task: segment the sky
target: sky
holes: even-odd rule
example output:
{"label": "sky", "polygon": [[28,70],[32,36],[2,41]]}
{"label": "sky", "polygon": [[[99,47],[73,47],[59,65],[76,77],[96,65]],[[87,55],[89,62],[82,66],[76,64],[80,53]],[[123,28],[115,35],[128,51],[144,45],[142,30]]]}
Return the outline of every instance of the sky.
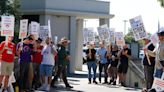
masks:
{"label": "sky", "polygon": [[[120,31],[124,32],[124,24],[123,20],[127,20],[129,22],[126,22],[126,34],[129,27],[130,29],[130,26],[129,19],[133,18],[139,15],[141,15],[145,28],[146,31],[153,34],[154,33],[157,31],[158,27],[158,20],[160,24],[160,26],[164,26],[164,8],[162,8],[157,0],[102,0],[105,1],[110,1],[110,13],[115,15],[115,17],[110,20],[110,28],[115,28],[115,31]],[[98,28],[99,24],[99,23],[97,19],[90,19],[92,20],[87,20],[86,24],[83,25],[86,27],[94,27],[94,28],[95,31],[97,26]],[[94,22],[94,26],[93,25]]]}

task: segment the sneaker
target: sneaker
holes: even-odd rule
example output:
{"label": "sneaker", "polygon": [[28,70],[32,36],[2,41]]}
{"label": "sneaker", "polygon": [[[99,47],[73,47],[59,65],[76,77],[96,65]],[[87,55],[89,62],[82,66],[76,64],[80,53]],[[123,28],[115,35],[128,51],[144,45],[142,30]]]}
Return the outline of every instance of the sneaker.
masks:
{"label": "sneaker", "polygon": [[46,91],[50,91],[50,85],[47,85],[45,89]]}
{"label": "sneaker", "polygon": [[67,86],[65,87],[67,88],[72,88],[74,87],[69,85]]}
{"label": "sneaker", "polygon": [[110,82],[108,84],[110,85],[113,81],[114,80],[110,80]]}
{"label": "sneaker", "polygon": [[108,82],[103,82],[105,83],[101,83],[104,84],[108,84]]}
{"label": "sneaker", "polygon": [[8,92],[7,89],[3,89],[2,92]]}
{"label": "sneaker", "polygon": [[116,81],[115,82],[114,80],[113,85],[116,85]]}
{"label": "sneaker", "polygon": [[126,87],[126,86],[125,82],[121,82],[121,86]]}
{"label": "sneaker", "polygon": [[46,84],[43,84],[42,86],[37,89],[42,91],[43,90],[45,90],[46,86]]}
{"label": "sneaker", "polygon": [[98,84],[96,81],[93,81],[93,83]]}

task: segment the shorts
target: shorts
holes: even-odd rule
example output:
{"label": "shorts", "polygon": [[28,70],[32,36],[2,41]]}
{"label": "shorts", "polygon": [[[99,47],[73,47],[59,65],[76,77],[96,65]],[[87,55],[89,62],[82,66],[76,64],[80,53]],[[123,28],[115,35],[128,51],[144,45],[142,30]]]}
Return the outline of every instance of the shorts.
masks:
{"label": "shorts", "polygon": [[45,76],[52,76],[53,70],[53,65],[49,65],[41,64],[40,67],[40,75]]}
{"label": "shorts", "polygon": [[7,75],[11,75],[14,67],[14,63],[12,62],[7,62],[1,61],[0,64],[0,75],[5,75],[6,76]]}
{"label": "shorts", "polygon": [[128,70],[128,65],[124,65],[120,64],[118,68],[118,73],[121,73],[126,74]]}

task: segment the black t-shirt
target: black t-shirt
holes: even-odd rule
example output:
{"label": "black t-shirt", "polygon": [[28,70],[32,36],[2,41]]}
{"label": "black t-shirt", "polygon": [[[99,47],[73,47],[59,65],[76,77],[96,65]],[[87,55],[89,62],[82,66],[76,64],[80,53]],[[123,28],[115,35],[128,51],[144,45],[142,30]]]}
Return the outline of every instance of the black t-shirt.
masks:
{"label": "black t-shirt", "polygon": [[[128,65],[128,61],[129,61],[128,57],[126,55],[122,55],[122,52],[120,58],[120,63],[123,65]],[[127,51],[127,54],[130,55],[131,55],[131,50],[127,48],[122,51]]]}
{"label": "black t-shirt", "polygon": [[[87,56],[87,62],[94,61],[96,60],[95,54],[96,56],[96,50],[95,49],[91,49],[91,58]],[[86,54],[89,54],[89,49],[87,49],[86,52]]]}
{"label": "black t-shirt", "polygon": [[[153,57],[149,56],[149,57],[151,64],[152,65],[149,65],[146,55],[145,54],[143,61],[143,65],[149,66],[155,66],[155,57]],[[156,47],[152,44],[150,44],[147,49],[151,51],[153,51],[155,48]]]}
{"label": "black t-shirt", "polygon": [[[119,59],[115,59],[114,62],[111,58],[111,66],[116,67],[117,67]],[[110,53],[115,56],[115,58],[119,57],[117,55],[118,51],[113,51]]]}

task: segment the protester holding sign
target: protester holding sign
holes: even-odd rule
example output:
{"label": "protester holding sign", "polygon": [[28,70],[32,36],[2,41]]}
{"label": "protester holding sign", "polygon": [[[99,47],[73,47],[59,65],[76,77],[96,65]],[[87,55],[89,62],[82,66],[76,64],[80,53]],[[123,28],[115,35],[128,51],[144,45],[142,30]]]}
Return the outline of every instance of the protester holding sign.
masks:
{"label": "protester holding sign", "polygon": [[164,30],[162,27],[157,34],[158,34],[159,41],[159,45],[156,50],[152,51],[151,51],[147,49],[145,49],[145,52],[149,53],[147,54],[153,57],[156,57],[156,60],[155,69],[156,67],[155,72],[155,77],[153,85],[153,89],[154,87],[157,91],[160,90],[160,92],[163,92],[164,91],[163,87],[164,87],[163,85],[159,85],[164,82],[161,78],[163,73],[164,73]]}
{"label": "protester holding sign", "polygon": [[[46,40],[46,44],[43,49],[41,53],[43,56],[42,61],[40,67],[40,73],[42,81],[42,85],[39,89],[39,90],[43,90],[48,91],[50,90],[50,86],[52,78],[53,66],[54,68],[55,61],[54,56],[56,52],[57,54],[56,48],[51,42],[51,38],[47,38]],[[46,82],[46,76],[48,79],[47,83],[48,82],[47,84]]]}
{"label": "protester holding sign", "polygon": [[119,53],[120,60],[120,64],[118,70],[119,80],[119,84],[120,82],[122,86],[127,86],[125,84],[126,78],[126,74],[128,70],[128,62],[131,57],[131,51],[128,47],[128,45],[124,45],[123,48]]}
{"label": "protester holding sign", "polygon": [[109,68],[110,80],[109,84],[111,84],[116,85],[117,75],[117,68],[119,59],[118,52],[118,46],[116,45],[112,45],[111,54],[111,63]]}
{"label": "protester holding sign", "polygon": [[42,43],[42,39],[38,38],[38,40],[36,40],[36,46],[34,47],[33,60],[32,58],[33,66],[34,77],[33,80],[33,86],[35,89],[39,87],[41,85],[40,76],[40,66],[42,59],[41,50],[42,52],[43,46],[40,44]]}
{"label": "protester holding sign", "polygon": [[[32,68],[32,67],[30,68],[32,59],[33,45],[31,43],[33,42],[33,38],[32,38],[29,36],[25,38],[23,42],[24,43],[19,43],[17,47],[18,47],[17,54],[19,56],[20,60],[20,85],[19,83],[20,89],[21,91],[30,90],[31,90],[32,84],[30,83],[32,83],[30,79],[31,75],[32,74],[33,74],[30,69],[33,69]],[[31,71],[31,74],[30,73]]]}
{"label": "protester holding sign", "polygon": [[16,50],[15,44],[12,42],[13,38],[12,36],[9,36],[7,40],[8,41],[3,41],[0,45],[0,57],[1,55],[0,60],[0,66],[1,64],[0,68],[1,66],[0,73],[0,86],[2,86],[2,81],[4,78],[4,85],[3,90],[2,92],[4,92],[6,89],[7,91],[9,81],[9,77],[11,76],[14,66],[14,58]]}
{"label": "protester holding sign", "polygon": [[[145,79],[146,89],[144,90],[148,90],[151,89],[153,83],[154,77],[154,73],[155,61],[155,57],[153,57],[145,54],[147,54],[146,50],[145,53],[143,60],[144,69]],[[151,40],[147,37],[148,38],[144,38],[145,46],[143,49],[143,50],[147,49],[151,51],[153,51],[155,49],[155,45],[154,47],[153,43],[151,43]]]}
{"label": "protester holding sign", "polygon": [[99,81],[101,84],[102,70],[104,70],[104,84],[108,83],[107,80],[108,76],[107,71],[108,63],[106,55],[107,51],[105,47],[103,42],[98,43],[100,44],[100,48],[98,49],[97,53],[100,59],[98,62],[99,66]]}
{"label": "protester holding sign", "polygon": [[86,50],[87,58],[88,74],[88,78],[89,82],[87,83],[91,84],[92,78],[91,69],[93,69],[93,74],[94,72],[93,77],[93,83],[97,84],[96,79],[96,71],[97,67],[96,62],[96,50],[94,48],[94,42],[90,42],[89,48]]}
{"label": "protester holding sign", "polygon": [[161,78],[162,74],[164,71],[164,29],[159,29],[161,30],[157,33],[158,35],[159,41],[159,45],[157,49],[155,50],[157,51],[152,51],[145,49],[145,51],[147,51],[150,56],[155,56],[156,58],[156,68],[155,77],[160,78]]}

